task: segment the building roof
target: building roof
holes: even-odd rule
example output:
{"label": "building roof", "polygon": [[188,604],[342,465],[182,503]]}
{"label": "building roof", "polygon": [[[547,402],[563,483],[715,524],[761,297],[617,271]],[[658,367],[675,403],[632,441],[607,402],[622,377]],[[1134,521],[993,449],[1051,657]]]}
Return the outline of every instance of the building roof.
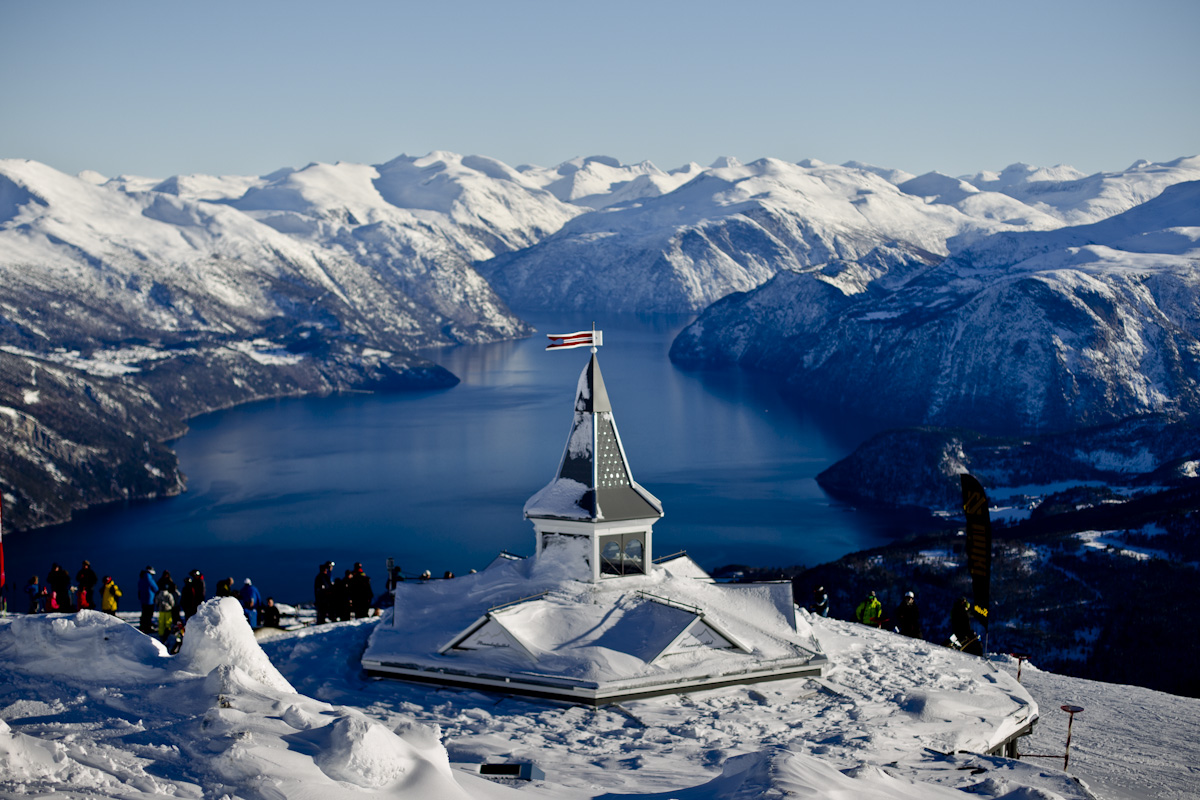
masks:
{"label": "building roof", "polygon": [[525,506],[525,516],[532,518],[552,518],[591,521],[614,521],[638,519],[656,519],[663,516],[661,503],[634,480],[618,433],[609,398],[595,352],[580,375],[575,401],[573,422],[556,477],[530,499]]}

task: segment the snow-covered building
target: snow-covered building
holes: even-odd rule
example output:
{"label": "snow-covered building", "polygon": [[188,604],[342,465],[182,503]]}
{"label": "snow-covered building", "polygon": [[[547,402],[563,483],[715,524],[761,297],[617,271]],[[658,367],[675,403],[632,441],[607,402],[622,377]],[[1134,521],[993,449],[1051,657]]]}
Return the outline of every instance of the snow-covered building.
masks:
{"label": "snow-covered building", "polygon": [[400,583],[393,610],[372,635],[362,661],[369,673],[430,683],[488,689],[599,705],[625,699],[803,676],[819,676],[831,666],[811,628],[793,604],[790,583],[718,584],[684,553],[654,562],[653,526],[664,514],[661,502],[634,479],[617,427],[609,397],[594,350],[577,385],[571,429],[555,477],[525,503],[524,512],[535,528],[535,555],[527,559],[498,559],[482,572],[449,580]]}
{"label": "snow-covered building", "polygon": [[550,548],[583,546],[593,582],[609,577],[646,574],[653,559],[652,526],[663,514],[661,502],[633,479],[614,419],[611,405],[595,353],[579,378],[572,428],[555,478],[525,504],[524,515],[534,523],[539,554]]}

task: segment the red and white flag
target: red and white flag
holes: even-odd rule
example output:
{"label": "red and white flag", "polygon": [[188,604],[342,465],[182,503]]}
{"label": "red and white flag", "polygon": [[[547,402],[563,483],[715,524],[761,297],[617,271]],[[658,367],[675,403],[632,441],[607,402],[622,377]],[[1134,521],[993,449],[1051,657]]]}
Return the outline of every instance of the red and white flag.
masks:
{"label": "red and white flag", "polygon": [[548,334],[549,343],[545,350],[567,349],[581,347],[597,347],[603,344],[601,331],[590,330],[563,334]]}

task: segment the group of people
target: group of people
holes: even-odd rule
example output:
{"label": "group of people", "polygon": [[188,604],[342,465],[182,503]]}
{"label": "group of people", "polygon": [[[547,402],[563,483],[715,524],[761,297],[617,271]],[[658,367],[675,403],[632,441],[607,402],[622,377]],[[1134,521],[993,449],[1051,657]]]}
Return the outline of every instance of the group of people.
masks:
{"label": "group of people", "polygon": [[894,612],[894,619],[885,619],[882,604],[875,591],[869,591],[863,601],[858,604],[855,614],[856,620],[863,624],[881,628],[890,623],[895,632],[913,638],[923,638],[919,609],[915,601],[915,594],[911,591],[906,592],[901,603]]}
{"label": "group of people", "polygon": [[[67,570],[58,563],[53,564],[45,582],[41,583],[37,574],[31,577],[23,588],[28,600],[27,613],[67,612],[85,609],[97,609],[115,614],[118,600],[123,594],[110,576],[104,576],[102,583],[88,560],[84,560],[73,581]],[[99,584],[100,588],[98,603],[95,589]]]}
{"label": "group of people", "polygon": [[[139,629],[166,642],[181,641],[185,625],[207,598],[205,578],[198,568],[190,571],[180,587],[166,569],[160,577],[151,564],[139,572],[136,595],[140,610]],[[24,588],[29,600],[28,613],[70,612],[95,608],[115,616],[123,593],[110,575],[100,580],[88,561],[84,560],[73,582],[68,572],[56,562],[43,584],[35,574]],[[395,584],[404,580],[399,567],[391,567],[385,592],[377,598],[361,562],[357,562],[341,576],[334,578],[334,561],[320,564],[313,584],[317,624],[365,617],[389,604]],[[214,597],[233,597],[238,600],[251,627],[280,627],[281,611],[271,596],[265,599],[250,578],[245,578],[240,588],[235,588],[233,577],[217,580]],[[427,571],[420,576],[422,580],[432,579]],[[447,571],[443,578],[454,578],[453,573]]]}
{"label": "group of people", "polygon": [[[919,608],[913,591],[907,591],[890,618],[885,616],[883,606],[875,591],[870,590],[856,607],[854,619],[859,623],[879,628],[889,627],[896,632],[912,638],[924,639]],[[954,603],[951,613],[951,626],[952,634],[951,645],[962,651],[977,655],[983,655],[982,643],[972,627],[970,601],[964,596]],[[829,617],[829,597],[823,585],[814,588],[812,601],[807,608],[815,615]]]}
{"label": "group of people", "polygon": [[[205,578],[199,569],[191,569],[180,588],[167,569],[159,577],[153,566],[148,565],[140,572],[137,584],[137,597],[140,608],[139,630],[149,635],[156,635],[176,652],[181,643],[186,624],[207,598]],[[68,572],[59,563],[54,563],[43,585],[34,574],[24,588],[29,601],[28,613],[72,612],[87,609],[96,609],[116,616],[123,593],[110,575],[99,580],[88,560],[84,560],[73,581]],[[258,590],[247,577],[239,591],[234,591],[232,577],[218,581],[214,597],[231,596],[239,601],[252,628],[263,626],[280,627],[280,611],[270,596],[264,603]],[[99,584],[99,603],[94,593]]]}
{"label": "group of people", "polygon": [[[366,574],[361,562],[355,562],[353,568],[345,570],[342,576],[334,578],[335,561],[328,561],[318,565],[318,572],[314,579],[314,601],[316,612],[316,624],[364,618],[391,607],[394,601],[394,591],[397,584],[406,580],[400,567],[393,565],[389,558],[386,584],[383,592],[376,596],[373,590],[370,577]],[[431,570],[425,570],[416,577],[421,582],[433,580]],[[448,570],[443,573],[442,579],[453,579],[456,575]],[[477,570],[471,569],[472,575]]]}
{"label": "group of people", "polygon": [[346,569],[342,577],[333,578],[334,561],[328,561],[319,565],[317,574],[314,580],[314,595],[317,624],[366,617],[371,613],[375,599],[370,577],[366,574],[361,562],[355,562],[353,569]]}

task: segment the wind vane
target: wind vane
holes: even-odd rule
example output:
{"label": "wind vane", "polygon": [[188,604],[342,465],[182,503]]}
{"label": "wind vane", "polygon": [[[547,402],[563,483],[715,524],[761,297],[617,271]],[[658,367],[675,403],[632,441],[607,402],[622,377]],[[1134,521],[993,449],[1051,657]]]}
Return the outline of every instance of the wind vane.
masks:
{"label": "wind vane", "polygon": [[592,330],[563,334],[546,334],[551,343],[547,345],[546,350],[568,349],[582,347],[591,347],[594,354],[598,347],[603,345],[602,331],[595,330],[594,324]]}

